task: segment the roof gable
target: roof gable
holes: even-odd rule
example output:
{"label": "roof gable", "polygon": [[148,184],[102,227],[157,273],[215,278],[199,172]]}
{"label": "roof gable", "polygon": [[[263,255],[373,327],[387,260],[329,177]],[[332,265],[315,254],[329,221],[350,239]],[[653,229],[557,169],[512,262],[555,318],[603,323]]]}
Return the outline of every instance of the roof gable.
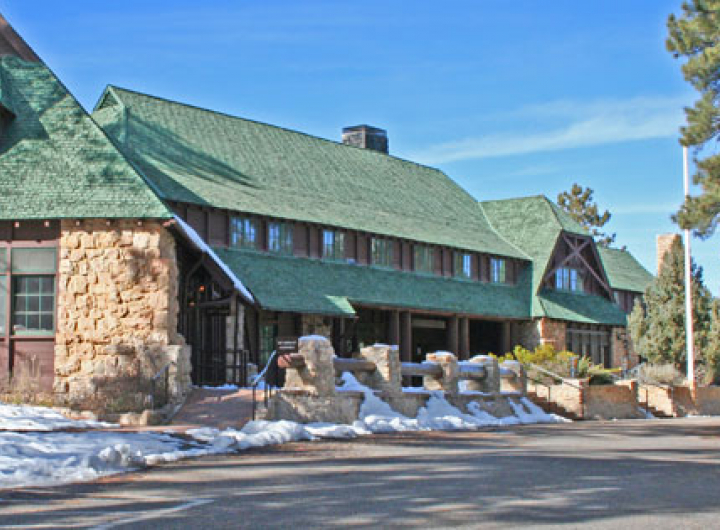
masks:
{"label": "roof gable", "polygon": [[[557,311],[558,304],[571,300],[573,296],[586,296],[583,301],[605,299],[609,304],[611,294],[603,289],[603,296],[592,296],[570,293],[565,296],[556,296],[553,303],[547,303],[547,297],[543,293],[551,292],[543,287],[543,283],[562,261],[555,258],[563,253],[567,253],[568,240],[590,241],[582,257],[592,271],[593,280],[600,285],[609,283],[602,261],[598,254],[597,248],[589,233],[569,215],[543,195],[522,198],[481,202],[480,207],[487,215],[494,228],[508,240],[532,258],[532,268],[533,316],[549,316]],[[613,316],[614,322],[619,319]],[[556,308],[549,312],[548,308]]]}
{"label": "roof gable", "polygon": [[[19,55],[10,54],[6,45],[4,55],[0,57],[0,101],[16,115],[4,129],[0,142],[0,219],[105,218],[170,218],[172,214],[136,170],[51,71],[39,60],[25,60],[26,51]],[[22,51],[21,46],[14,41],[13,45]],[[7,23],[1,18],[0,29]]]}
{"label": "roof gable", "polygon": [[158,188],[165,199],[328,225],[512,257],[526,258],[522,253],[493,230],[474,199],[441,171],[371,150],[358,148],[273,126],[231,116],[110,86],[94,110],[94,117],[125,151],[127,155]]}

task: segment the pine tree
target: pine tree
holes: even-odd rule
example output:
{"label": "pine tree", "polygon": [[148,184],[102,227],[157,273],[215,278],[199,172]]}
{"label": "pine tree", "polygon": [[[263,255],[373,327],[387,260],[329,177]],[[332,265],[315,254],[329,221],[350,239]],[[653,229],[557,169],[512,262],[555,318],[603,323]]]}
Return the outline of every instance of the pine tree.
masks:
{"label": "pine tree", "polygon": [[711,321],[705,353],[705,360],[708,384],[720,384],[720,301],[714,299],[711,309]]}
{"label": "pine tree", "polygon": [[[635,349],[642,356],[655,364],[673,364],[683,372],[686,359],[684,274],[684,255],[682,243],[676,239],[666,256],[658,276],[645,292],[643,304],[637,302],[630,316],[628,325]],[[702,268],[692,264],[692,284],[695,351],[699,360],[707,347],[711,323],[711,306],[712,296],[703,283]]]}
{"label": "pine tree", "polygon": [[604,247],[609,247],[615,240],[616,234],[607,234],[599,230],[610,221],[611,215],[609,211],[599,213],[598,205],[593,200],[593,191],[590,187],[584,188],[575,182],[570,191],[566,191],[557,195],[557,204],[579,223],[584,227],[589,230],[596,240],[596,243]]}
{"label": "pine tree", "polygon": [[[670,15],[668,22],[669,35],[666,48],[677,58],[687,59],[681,68],[685,78],[699,93],[700,97],[692,107],[686,109],[687,126],[681,128],[681,144],[694,149],[697,156],[704,146],[714,146],[720,135],[720,0],[692,0],[683,3],[681,17]],[[700,237],[708,237],[713,233],[720,219],[720,154],[711,154],[703,158],[695,158],[697,170],[693,180],[703,188],[699,196],[689,198],[673,218],[684,228],[692,228]]]}

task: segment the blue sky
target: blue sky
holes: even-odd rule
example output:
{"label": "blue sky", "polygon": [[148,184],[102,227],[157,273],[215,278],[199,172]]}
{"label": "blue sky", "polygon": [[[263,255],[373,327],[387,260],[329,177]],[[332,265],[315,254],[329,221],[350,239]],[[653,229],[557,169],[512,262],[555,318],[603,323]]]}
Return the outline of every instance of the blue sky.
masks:
{"label": "blue sky", "polygon": [[[121,2],[0,0],[0,10],[89,109],[108,83],[338,140],[343,126],[367,123],[388,129],[392,154],[439,167],[480,200],[545,193],[552,198],[575,182],[592,187],[600,207],[610,209],[614,217],[608,226],[652,273],[655,267],[655,235],[677,229],[668,216],[682,202],[682,157],[676,130],[684,122],[682,107],[691,104],[696,95],[681,77],[680,66],[664,49],[667,14],[679,10],[680,0],[509,2],[499,0],[437,1],[202,1]],[[697,261],[704,267],[707,284],[716,295],[720,289],[720,265],[715,238],[692,242]]]}

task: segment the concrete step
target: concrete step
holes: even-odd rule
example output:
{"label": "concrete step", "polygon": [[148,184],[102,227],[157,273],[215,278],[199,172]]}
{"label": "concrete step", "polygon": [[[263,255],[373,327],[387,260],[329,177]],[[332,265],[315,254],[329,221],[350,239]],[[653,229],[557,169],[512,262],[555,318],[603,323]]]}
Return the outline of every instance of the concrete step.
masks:
{"label": "concrete step", "polygon": [[553,414],[575,421],[582,419],[571,411],[569,411],[557,403],[549,401],[546,398],[538,396],[535,392],[528,392],[527,397],[534,403],[546,412],[546,413]]}

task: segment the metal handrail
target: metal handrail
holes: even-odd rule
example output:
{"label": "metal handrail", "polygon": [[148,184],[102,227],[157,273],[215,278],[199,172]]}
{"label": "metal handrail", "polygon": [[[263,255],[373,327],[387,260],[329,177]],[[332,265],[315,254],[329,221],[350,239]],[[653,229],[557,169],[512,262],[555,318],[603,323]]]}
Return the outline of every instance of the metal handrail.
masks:
{"label": "metal handrail", "polygon": [[[581,404],[580,402],[582,418],[584,418],[586,410],[584,399],[582,395],[584,389],[579,385],[568,381],[563,377],[549,370],[543,368],[533,363],[526,363],[532,368],[544,374],[561,383],[561,385],[566,385],[580,391],[581,395]],[[546,383],[539,381],[527,375],[527,369],[526,371],[526,378],[538,384],[538,383],[544,386],[548,389],[548,401],[551,401],[551,385],[547,385]]]}
{"label": "metal handrail", "polygon": [[582,387],[568,381],[563,377],[557,374],[532,363],[528,363],[528,366],[532,367],[533,369],[542,373],[558,381],[562,384],[570,386],[579,390],[582,390]]}
{"label": "metal handrail", "polygon": [[155,399],[156,387],[158,379],[163,375],[165,376],[165,406],[169,400],[169,368],[177,363],[173,360],[164,365],[151,379],[151,385],[152,389],[151,402],[152,410],[155,410],[155,406],[156,402]]}
{"label": "metal handrail", "polygon": [[277,356],[277,350],[274,350],[270,356],[264,368],[253,380],[251,384],[252,392],[252,417],[253,421],[256,419],[257,405],[256,395],[257,387],[261,381],[266,382],[263,389],[264,393],[263,401],[265,406],[267,407],[270,399],[272,390],[273,390],[265,379],[267,373],[270,367]]}

